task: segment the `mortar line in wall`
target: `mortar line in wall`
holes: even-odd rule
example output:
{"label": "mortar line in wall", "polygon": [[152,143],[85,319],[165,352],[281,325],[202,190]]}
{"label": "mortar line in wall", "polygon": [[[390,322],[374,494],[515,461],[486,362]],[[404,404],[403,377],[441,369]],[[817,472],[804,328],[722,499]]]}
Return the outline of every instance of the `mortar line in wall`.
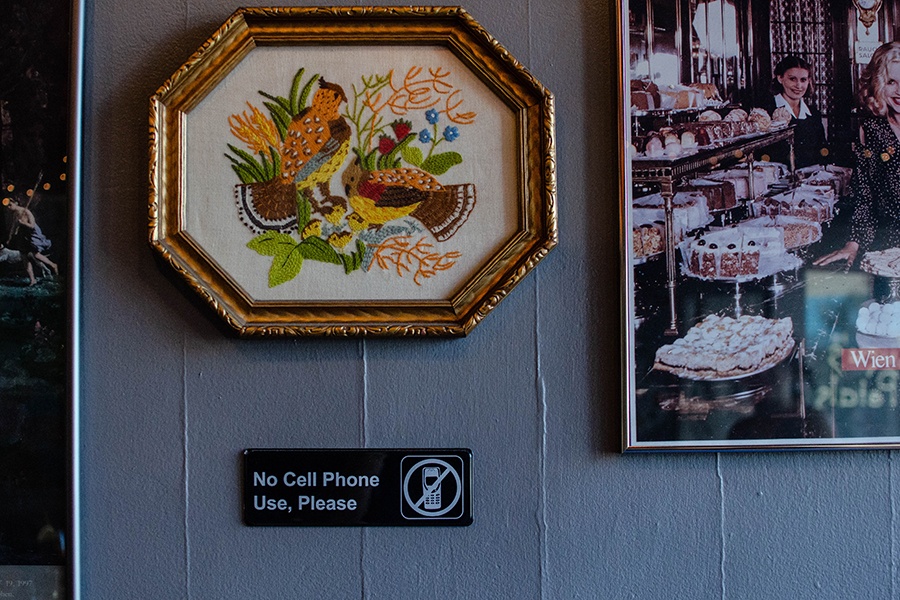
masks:
{"label": "mortar line in wall", "polygon": [[366,535],[367,527],[360,527],[360,563],[359,567],[360,571],[360,593],[361,600],[367,600],[368,594],[366,586],[365,567],[365,555]]}
{"label": "mortar line in wall", "polygon": [[725,515],[725,495],[724,478],[722,472],[721,465],[722,453],[716,452],[716,471],[718,482],[720,513],[720,596],[721,600],[726,600],[726,575],[725,571],[726,555]]}
{"label": "mortar line in wall", "polygon": [[183,521],[185,574],[184,578],[185,592],[185,597],[190,600],[191,596],[191,567],[189,521],[189,432],[188,427],[189,423],[187,383],[187,334],[184,334],[182,346],[183,353],[182,362],[182,395],[183,461],[184,509]]}
{"label": "mortar line in wall", "polygon": [[[360,426],[360,444],[362,448],[366,448],[368,441],[367,429],[368,425],[368,375],[367,346],[364,339],[361,339],[359,348],[362,367],[362,387],[360,417],[361,421]],[[360,530],[360,545],[359,560],[360,582],[360,596],[362,600],[368,599],[368,591],[366,585],[366,552],[367,528],[363,526]]]}
{"label": "mortar line in wall", "polygon": [[362,386],[360,416],[360,444],[362,448],[366,448],[368,441],[367,429],[368,425],[368,380],[367,347],[364,339],[360,341],[360,357],[362,365]]}
{"label": "mortar line in wall", "polygon": [[548,587],[547,583],[548,575],[547,524],[547,494],[546,475],[547,439],[547,414],[546,391],[542,368],[541,344],[540,279],[535,272],[535,279],[535,352],[536,390],[540,420],[540,439],[539,462],[540,491],[538,512],[539,524],[538,528],[540,552],[540,585],[540,598],[545,598]]}

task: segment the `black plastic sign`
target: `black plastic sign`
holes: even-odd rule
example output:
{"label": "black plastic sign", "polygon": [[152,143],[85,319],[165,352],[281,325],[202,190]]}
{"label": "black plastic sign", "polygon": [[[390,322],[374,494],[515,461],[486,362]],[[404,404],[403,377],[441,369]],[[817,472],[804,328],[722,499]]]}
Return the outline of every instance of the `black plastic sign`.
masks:
{"label": "black plastic sign", "polygon": [[244,451],[243,472],[243,520],[248,526],[469,526],[472,522],[472,455],[469,449],[288,450],[284,449],[249,449]]}

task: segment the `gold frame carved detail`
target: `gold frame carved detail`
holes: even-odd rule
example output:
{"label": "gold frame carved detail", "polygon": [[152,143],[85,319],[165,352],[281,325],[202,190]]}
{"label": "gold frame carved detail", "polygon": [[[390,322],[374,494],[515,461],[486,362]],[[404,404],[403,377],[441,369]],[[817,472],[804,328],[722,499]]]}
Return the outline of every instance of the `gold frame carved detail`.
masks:
{"label": "gold frame carved detail", "polygon": [[[333,8],[243,8],[234,13],[150,99],[149,236],[152,249],[241,336],[465,336],[518,284],[557,243],[554,97],[463,9],[452,7],[337,7]],[[464,198],[462,212],[495,208],[504,218],[502,237],[490,240],[467,267],[457,269],[448,290],[430,296],[411,284],[412,276],[397,269],[405,291],[392,297],[392,282],[383,274],[380,293],[356,295],[356,287],[375,262],[369,240],[384,238],[396,221],[421,233],[423,248],[438,247],[462,226],[433,227],[423,209],[381,215],[383,197],[367,190],[395,190],[388,175],[402,169]],[[369,108],[379,99],[371,79],[345,77],[340,88],[318,73],[323,50],[352,56],[344,64],[373,62],[372,70],[384,69],[385,57],[442,54],[454,68],[430,70],[436,91],[449,71],[460,74],[482,99],[479,110],[497,113],[507,157],[496,166],[477,159],[481,144],[500,136],[487,124],[471,135],[474,111],[463,113],[457,97],[427,111],[394,112],[389,121],[365,121],[370,136],[364,139],[361,113],[350,110],[355,100]],[[290,169],[289,151],[263,145],[259,153],[223,143],[207,161],[197,139],[220,134],[202,123],[211,102],[234,102],[240,80],[270,69],[247,66],[262,55],[303,67],[283,89],[240,96],[240,108],[225,120],[221,139],[247,131],[285,145],[296,120],[313,109],[326,111],[327,97],[337,100],[346,116],[329,121],[334,151],[314,180]],[[266,170],[296,198],[296,213],[257,222],[252,196],[263,197],[254,174]],[[488,220],[471,217],[453,240],[463,249],[478,248],[483,235],[496,235]],[[231,265],[265,261],[273,265],[260,271],[262,293],[251,290]],[[436,250],[430,256],[441,263],[415,283],[442,279],[460,252]],[[204,194],[202,185],[215,183],[229,174],[234,194]],[[316,297],[317,277],[328,286],[335,280],[349,292]],[[447,177],[456,171],[477,182],[450,186]],[[367,188],[347,175],[352,161],[358,164]],[[230,228],[248,225],[254,232],[226,233],[212,215]],[[283,242],[304,252],[287,255],[275,246]],[[270,119],[247,100],[269,107]],[[420,186],[399,191],[425,194]],[[495,180],[507,183],[494,195]],[[430,196],[416,196],[422,207]]]}

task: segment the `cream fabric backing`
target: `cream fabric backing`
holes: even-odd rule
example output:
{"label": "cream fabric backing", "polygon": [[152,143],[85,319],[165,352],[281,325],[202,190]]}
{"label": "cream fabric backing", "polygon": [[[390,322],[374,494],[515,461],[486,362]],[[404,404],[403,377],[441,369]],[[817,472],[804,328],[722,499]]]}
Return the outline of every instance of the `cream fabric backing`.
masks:
{"label": "cream fabric backing", "polygon": [[[447,49],[439,47],[321,47],[256,47],[194,110],[186,114],[185,231],[256,301],[389,300],[448,300],[516,231],[520,212],[519,199],[521,186],[516,115]],[[240,182],[224,155],[227,142],[242,148],[242,143],[229,132],[228,116],[248,112],[247,101],[268,114],[258,89],[274,95],[287,96],[293,76],[300,67],[305,67],[304,81],[314,73],[342,86],[352,102],[354,84],[361,89],[361,77],[393,71],[396,82],[413,66],[449,69],[449,82],[462,91],[464,103],[459,110],[477,112],[474,124],[458,126],[460,137],[452,142],[442,141],[437,151],[459,151],[465,161],[437,178],[443,185],[474,183],[478,199],[469,219],[454,236],[440,244],[423,231],[441,254],[453,250],[463,253],[455,266],[415,285],[411,273],[399,278],[395,271],[383,270],[373,264],[369,270],[345,274],[341,266],[306,260],[297,278],[270,289],[266,283],[272,258],[259,255],[245,246],[256,235],[239,220],[234,198],[234,186]],[[430,127],[422,110],[396,117],[411,120],[414,132]],[[339,179],[343,169],[332,179],[332,194],[344,195]],[[385,124],[396,118],[389,110],[384,110]],[[438,132],[450,123],[442,113]]]}

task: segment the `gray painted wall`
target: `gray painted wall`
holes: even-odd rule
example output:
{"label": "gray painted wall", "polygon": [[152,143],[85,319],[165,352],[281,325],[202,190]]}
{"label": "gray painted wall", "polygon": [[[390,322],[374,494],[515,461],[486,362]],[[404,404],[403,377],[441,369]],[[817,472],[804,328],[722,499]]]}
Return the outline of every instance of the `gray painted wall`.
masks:
{"label": "gray painted wall", "polygon": [[[240,341],[224,336],[212,316],[162,274],[146,243],[148,98],[238,5],[214,0],[88,1],[87,6],[85,151],[82,461],[83,594],[89,600],[153,599],[308,598],[548,598],[896,598],[900,590],[898,524],[900,465],[889,452],[618,455],[620,402],[617,199],[612,10],[611,0],[470,0],[465,7],[557,96],[560,245],[468,338],[459,340],[364,340]],[[476,523],[468,528],[333,529],[245,528],[239,520],[239,452],[246,447],[401,447],[464,446],[476,452]]]}

